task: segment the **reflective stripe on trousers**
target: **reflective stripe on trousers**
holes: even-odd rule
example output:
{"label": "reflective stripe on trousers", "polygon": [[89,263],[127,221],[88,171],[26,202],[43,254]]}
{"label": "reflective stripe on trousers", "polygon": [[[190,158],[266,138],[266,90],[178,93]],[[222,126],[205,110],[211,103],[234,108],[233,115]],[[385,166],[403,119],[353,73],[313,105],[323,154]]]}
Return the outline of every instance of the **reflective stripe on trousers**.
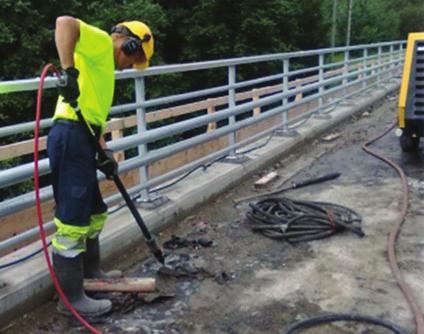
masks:
{"label": "reflective stripe on trousers", "polygon": [[57,230],[52,240],[52,243],[55,253],[65,257],[74,257],[86,251],[86,242],[87,238],[93,239],[98,237],[104,226],[107,216],[107,212],[99,214],[95,214],[90,217],[90,225],[85,227],[64,224],[57,218],[54,219]]}

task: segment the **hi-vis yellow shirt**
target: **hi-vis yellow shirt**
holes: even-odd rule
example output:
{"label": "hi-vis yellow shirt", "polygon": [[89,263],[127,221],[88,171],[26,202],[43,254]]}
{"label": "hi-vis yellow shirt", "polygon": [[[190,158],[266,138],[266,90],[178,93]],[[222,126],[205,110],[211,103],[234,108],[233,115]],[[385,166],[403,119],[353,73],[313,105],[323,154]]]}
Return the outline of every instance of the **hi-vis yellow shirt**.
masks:
{"label": "hi-vis yellow shirt", "polygon": [[[80,26],[80,35],[75,47],[74,56],[74,65],[79,71],[78,83],[80,91],[80,95],[77,101],[84,117],[89,123],[99,126],[104,130],[107,116],[112,103],[114,91],[115,78],[114,71],[115,69],[113,51],[113,45],[111,37],[105,32],[78,19]],[[73,108],[67,103],[62,102],[63,97],[59,96],[53,119],[63,119],[78,120]]]}

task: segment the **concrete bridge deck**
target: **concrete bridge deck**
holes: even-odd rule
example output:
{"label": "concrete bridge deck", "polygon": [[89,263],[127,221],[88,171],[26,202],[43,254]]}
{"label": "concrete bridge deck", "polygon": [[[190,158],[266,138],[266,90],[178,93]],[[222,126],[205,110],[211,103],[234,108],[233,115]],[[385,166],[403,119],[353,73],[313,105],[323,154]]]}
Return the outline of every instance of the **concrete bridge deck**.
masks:
{"label": "concrete bridge deck", "polygon": [[[304,141],[308,142],[354,115],[360,113],[387,94],[398,89],[398,83],[392,83],[369,92],[366,96],[356,98],[350,105],[340,106],[333,111],[331,121],[312,119],[308,121],[308,125],[298,128],[300,135],[294,138],[273,137],[268,145],[248,154],[250,159],[241,165],[218,162],[205,171],[198,171],[166,192],[171,201],[154,211],[141,210],[143,217],[158,232],[166,227],[161,238],[162,243],[169,235],[170,224],[183,220],[186,214],[209,199],[239,183],[241,179],[288,155],[298,149]],[[284,264],[286,260],[275,257],[270,262],[274,267],[251,267],[262,270],[249,272],[250,278],[236,284],[248,286],[250,281],[251,290],[242,295],[235,295],[227,291],[220,293],[219,288],[212,289],[218,296],[204,295],[208,290],[204,290],[191,306],[200,310],[208,310],[209,305],[228,293],[227,297],[222,299],[224,304],[229,299],[238,299],[238,303],[227,315],[227,321],[224,327],[212,325],[213,319],[195,324],[196,311],[190,315],[192,319],[182,324],[183,331],[171,331],[167,333],[257,333],[259,323],[263,322],[265,327],[266,317],[258,317],[258,324],[244,324],[236,325],[230,318],[236,307],[250,314],[254,323],[257,315],[252,304],[259,303],[268,304],[262,298],[267,295],[272,299],[274,294],[273,290],[263,291],[260,281],[264,280],[266,286],[272,281],[276,284],[283,284],[290,282],[295,285],[288,289],[295,292],[300,286],[309,287],[301,293],[317,292],[314,287],[305,281],[297,281],[299,276],[294,273],[314,277],[315,271],[326,271],[324,259],[316,264],[304,263],[278,283],[278,276],[283,273],[274,270],[278,263]],[[22,264],[0,272],[0,279],[6,283],[6,287],[0,289],[0,318],[8,333],[27,332],[40,332],[40,328],[33,324],[28,323],[28,316],[10,324],[9,320],[41,303],[51,311],[49,304],[44,303],[52,296],[52,286],[42,255]],[[102,236],[102,247],[106,266],[114,261],[123,262],[121,255],[131,250],[143,248],[143,244],[140,231],[129,213],[124,209],[112,215]],[[248,232],[233,228],[228,230],[223,227],[224,234],[233,233],[240,239],[247,238],[243,244],[243,255],[249,254],[249,243],[254,242],[258,236],[248,237]],[[229,252],[235,262],[222,270],[231,274],[231,267],[236,267],[238,249],[227,245],[224,249],[217,251],[216,258],[226,257]],[[347,300],[341,305],[336,305],[335,300],[328,299],[321,303],[311,303],[309,310],[313,311],[318,304],[324,310],[339,306],[348,310]],[[57,326],[48,321],[40,326],[44,332],[68,332],[61,321]],[[293,309],[282,317],[282,324],[290,321],[290,317],[298,306],[294,300],[278,311],[283,312]],[[407,308],[402,304],[399,309],[400,315],[399,322],[406,327],[412,327]],[[329,256],[337,256],[326,250],[326,245],[317,243],[310,248],[301,246],[304,252],[322,252]],[[234,215],[225,210],[220,213],[218,209],[214,214],[219,222],[234,220]],[[40,247],[37,243],[3,260],[8,261]],[[350,273],[342,271],[333,274],[332,280],[339,281]],[[371,273],[375,264],[381,265],[381,259],[374,264],[371,260],[365,269]],[[347,236],[335,242],[340,246],[353,237]],[[266,250],[272,241],[261,241],[262,252]],[[278,247],[270,251],[276,256],[281,252],[288,250]],[[121,332],[134,332],[127,323],[121,328]],[[262,333],[275,333],[276,323]],[[140,274],[141,268],[131,268],[128,273]],[[332,192],[320,192],[327,199],[332,199]],[[181,232],[188,227],[182,225],[171,227]],[[120,315],[116,314],[111,317],[115,323],[120,323]],[[283,290],[282,299],[290,295],[290,290]],[[341,254],[343,261],[348,261],[350,254]],[[352,164],[344,166],[354,172],[356,168]],[[105,332],[111,329],[109,320],[104,327]],[[218,196],[217,201],[225,201],[230,198]],[[347,291],[345,297],[354,296],[355,292]],[[352,249],[360,248],[360,244],[352,244]],[[284,256],[298,256],[290,251]],[[356,183],[353,178],[345,183]],[[375,251],[385,253],[379,247]],[[354,260],[351,269],[358,264]],[[402,299],[396,293],[395,300]],[[211,325],[213,329],[205,331]],[[218,230],[216,237],[221,236]],[[255,289],[254,282],[259,284]],[[221,241],[217,238],[218,246]],[[394,312],[389,310],[390,316]],[[334,251],[341,250],[336,247]]]}

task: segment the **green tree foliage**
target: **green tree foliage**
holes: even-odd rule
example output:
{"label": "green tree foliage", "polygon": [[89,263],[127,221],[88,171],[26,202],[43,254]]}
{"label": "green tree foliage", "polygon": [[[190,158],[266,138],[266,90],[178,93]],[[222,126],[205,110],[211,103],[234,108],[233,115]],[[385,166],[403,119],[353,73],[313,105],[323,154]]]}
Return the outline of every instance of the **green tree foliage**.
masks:
{"label": "green tree foliage", "polygon": [[352,35],[352,40],[351,44],[356,44],[391,40],[395,39],[398,34],[399,17],[396,11],[390,7],[388,0],[375,0],[371,1],[361,0],[357,0],[355,3],[355,10],[352,15],[352,22],[354,22],[354,32]]}
{"label": "green tree foliage", "polygon": [[418,1],[413,1],[408,6],[401,5],[399,12],[399,37],[402,39],[406,39],[409,32],[424,32],[424,1],[420,0]]}
{"label": "green tree foliage", "polygon": [[88,1],[66,0],[32,1],[26,0],[0,0],[0,28],[2,32],[0,39],[0,79],[9,79],[33,77],[39,73],[43,64],[52,61],[57,63],[57,56],[54,41],[54,29],[56,17],[62,15],[72,15],[108,31],[116,23],[130,19],[142,19],[150,25],[157,35],[159,50],[161,37],[160,31],[166,20],[165,15],[160,6],[149,0],[117,1]]}
{"label": "green tree foliage", "polygon": [[[72,15],[108,31],[116,23],[127,20],[141,19],[151,26],[155,37],[155,55],[151,65],[200,61],[326,47],[330,46],[331,17],[333,0],[164,0],[48,0],[0,0],[0,80],[12,80],[38,76],[44,64],[51,62],[59,64],[54,42],[55,17],[62,15]],[[388,40],[406,39],[408,32],[424,31],[424,0],[353,0],[351,44],[366,43]],[[179,93],[226,83],[226,69],[216,69],[208,73],[206,82],[204,72],[189,74],[176,74],[146,79],[148,98]],[[35,92],[13,94],[0,95],[0,120],[1,126],[34,120]],[[238,80],[281,71],[281,63],[241,67],[237,69]],[[337,0],[337,45],[345,45],[348,8],[348,0]],[[131,83],[118,82],[114,104],[133,100],[133,88]],[[50,90],[45,92],[43,116],[51,116],[56,98],[56,91]],[[3,144],[18,138],[1,138]],[[6,168],[6,162],[0,162],[0,168]]]}
{"label": "green tree foliage", "polygon": [[[150,25],[155,34],[157,55],[152,62],[160,60],[163,36],[161,32],[166,23],[166,15],[160,6],[149,0],[117,1],[85,1],[69,0],[31,1],[20,0],[16,1],[6,0],[0,0],[0,28],[2,32],[0,39],[0,80],[9,80],[26,78],[38,76],[43,65],[52,62],[59,66],[54,41],[54,29],[56,17],[63,15],[72,15],[97,26],[107,31],[116,23],[126,20],[141,19]],[[30,111],[34,104],[34,94],[11,94],[6,96],[0,96],[0,119],[3,124],[26,120],[34,114]],[[14,110],[13,114],[9,110]]]}
{"label": "green tree foliage", "polygon": [[[53,39],[53,34],[54,18],[52,14],[55,10],[59,10],[60,5],[68,6],[74,9],[71,5],[72,1],[53,1],[49,2],[37,1],[18,1],[2,0],[0,3],[0,29],[2,33],[0,36],[0,80],[34,77],[39,73],[43,62],[47,63],[54,60],[55,54]],[[25,93],[27,94],[13,94],[4,96],[0,96],[0,119],[3,124],[15,123],[17,121],[26,120],[34,114],[30,108],[33,106],[34,94]]]}
{"label": "green tree foliage", "polygon": [[[421,0],[353,0],[351,38],[351,45],[355,44],[370,43],[382,41],[406,39],[408,32],[415,32],[424,31],[424,2]],[[345,45],[347,32],[348,8],[349,0],[337,0],[337,24],[336,45]],[[324,0],[322,3],[322,18],[329,28],[326,35],[328,45],[330,40],[332,11],[333,0]]]}
{"label": "green tree foliage", "polygon": [[[167,63],[190,62],[274,53],[309,48],[315,48],[321,45],[321,35],[325,32],[325,28],[320,19],[320,0],[264,0],[260,1],[252,0],[237,1],[227,0],[160,0],[159,2],[168,14],[169,24],[165,32],[165,48],[163,57]],[[281,70],[281,63],[264,65],[260,64],[238,69],[238,80],[274,72]],[[204,73],[199,72],[192,75],[189,81],[180,81],[174,89],[182,89],[186,91],[193,87],[205,87]],[[208,74],[208,86],[226,83],[226,69],[221,69]]]}
{"label": "green tree foliage", "polygon": [[185,0],[177,1],[161,0],[161,5],[168,11],[170,23],[166,35],[165,59],[170,62],[195,61],[280,52],[308,47],[318,47],[321,42],[321,34],[325,31],[325,27],[321,24],[319,7],[321,2],[317,0],[302,0],[298,1],[282,0],[264,0],[260,1],[252,0],[237,1],[227,0]]}
{"label": "green tree foliage", "polygon": [[[245,0],[241,1],[223,0],[116,0],[97,1],[57,0],[44,1],[38,0],[0,0],[0,28],[2,32],[0,39],[0,80],[33,77],[38,74],[43,64],[52,61],[58,63],[54,42],[54,23],[57,16],[67,14],[76,16],[106,30],[119,21],[141,18],[149,24],[155,32],[156,52],[152,64],[195,61],[278,52],[290,50],[316,48],[328,45],[331,22],[331,8],[333,0]],[[374,42],[378,40],[405,38],[409,31],[423,31],[424,2],[420,0],[354,0],[352,20],[352,43]],[[347,8],[348,0],[338,0],[338,44],[343,45],[346,35]]]}

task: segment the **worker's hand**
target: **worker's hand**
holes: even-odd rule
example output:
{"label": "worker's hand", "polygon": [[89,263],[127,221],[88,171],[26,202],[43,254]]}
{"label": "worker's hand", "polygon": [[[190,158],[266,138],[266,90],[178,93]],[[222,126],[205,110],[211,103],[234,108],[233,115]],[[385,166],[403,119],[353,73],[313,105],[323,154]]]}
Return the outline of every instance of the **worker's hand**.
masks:
{"label": "worker's hand", "polygon": [[98,160],[97,164],[97,168],[103,173],[104,173],[107,179],[112,181],[114,176],[118,175],[118,164],[114,158],[113,155],[113,151],[110,149],[104,149],[107,158],[103,160]]}
{"label": "worker's hand", "polygon": [[61,78],[58,83],[57,86],[59,92],[63,97],[63,101],[72,105],[75,104],[80,94],[77,78],[78,80],[79,72],[75,67],[70,67],[61,71]]}

